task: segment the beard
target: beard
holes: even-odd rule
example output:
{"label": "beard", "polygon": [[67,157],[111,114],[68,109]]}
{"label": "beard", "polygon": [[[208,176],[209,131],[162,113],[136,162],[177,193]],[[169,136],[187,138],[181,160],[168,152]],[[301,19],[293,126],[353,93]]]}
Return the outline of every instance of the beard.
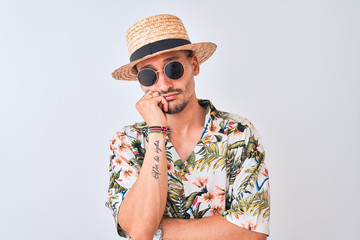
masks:
{"label": "beard", "polygon": [[175,114],[180,112],[185,109],[188,103],[188,100],[183,102],[179,104],[178,104],[173,107],[171,107],[169,106],[168,112],[165,113],[170,114]]}

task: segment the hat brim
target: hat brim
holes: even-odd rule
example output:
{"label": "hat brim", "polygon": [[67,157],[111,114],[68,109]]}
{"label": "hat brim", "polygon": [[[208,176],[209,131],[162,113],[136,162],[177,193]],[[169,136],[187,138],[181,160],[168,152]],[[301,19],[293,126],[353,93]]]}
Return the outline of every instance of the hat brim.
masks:
{"label": "hat brim", "polygon": [[136,64],[147,59],[154,57],[163,53],[174,51],[185,50],[192,50],[197,57],[200,65],[201,64],[206,61],[215,51],[217,47],[216,44],[209,42],[202,42],[200,43],[196,43],[184,45],[174,48],[168,49],[154,53],[125,65],[124,65],[117,69],[112,73],[112,77],[117,80],[121,80],[136,81],[137,79],[137,72],[135,68]]}

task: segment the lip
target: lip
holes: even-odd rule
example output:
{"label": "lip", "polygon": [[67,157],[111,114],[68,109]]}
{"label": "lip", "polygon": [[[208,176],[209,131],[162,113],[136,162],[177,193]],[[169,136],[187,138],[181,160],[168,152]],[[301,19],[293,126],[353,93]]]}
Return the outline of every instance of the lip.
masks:
{"label": "lip", "polygon": [[163,96],[165,99],[167,101],[175,99],[177,97],[178,93],[170,93],[172,94],[163,95]]}

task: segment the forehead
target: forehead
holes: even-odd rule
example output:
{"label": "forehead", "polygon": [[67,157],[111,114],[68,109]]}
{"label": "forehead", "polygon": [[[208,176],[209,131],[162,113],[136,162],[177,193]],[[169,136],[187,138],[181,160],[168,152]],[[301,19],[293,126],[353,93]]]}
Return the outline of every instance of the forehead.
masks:
{"label": "forehead", "polygon": [[136,68],[139,69],[143,68],[145,66],[154,66],[158,64],[162,64],[162,63],[170,61],[174,59],[180,59],[186,57],[186,55],[185,51],[173,51],[171,52],[167,52],[145,60],[140,62],[136,65]]}

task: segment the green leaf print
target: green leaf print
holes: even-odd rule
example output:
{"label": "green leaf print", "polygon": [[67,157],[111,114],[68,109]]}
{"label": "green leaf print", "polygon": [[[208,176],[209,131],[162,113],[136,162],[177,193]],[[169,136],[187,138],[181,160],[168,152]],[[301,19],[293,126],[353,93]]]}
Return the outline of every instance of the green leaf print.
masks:
{"label": "green leaf print", "polygon": [[197,154],[201,154],[203,157],[196,161],[195,166],[202,171],[203,171],[206,167],[208,172],[211,166],[212,168],[213,166],[213,171],[220,167],[225,167],[226,165],[227,142],[221,142],[221,144],[217,142],[213,143],[205,143],[201,149],[199,150]]}
{"label": "green leaf print", "polygon": [[215,136],[217,140],[217,142],[221,142],[222,140],[222,136],[220,135],[215,135]]}
{"label": "green leaf print", "polygon": [[210,207],[207,208],[202,210],[198,212],[198,210],[193,213],[195,219],[198,218],[202,218],[206,212],[210,210]]}
{"label": "green leaf print", "polygon": [[187,197],[185,199],[186,208],[185,208],[187,212],[189,210],[193,203],[195,198],[198,196],[203,194],[204,192],[205,191],[202,191],[198,192],[194,192],[192,193]]}
{"label": "green leaf print", "polygon": [[269,194],[267,190],[261,190],[261,191],[246,198],[241,200],[238,198],[235,199],[236,201],[232,208],[235,212],[238,212],[239,210],[243,212],[248,212],[254,215],[255,216],[261,215],[262,213],[262,221],[263,221],[270,216],[270,199]]}
{"label": "green leaf print", "polygon": [[193,165],[195,161],[195,153],[196,152],[192,151],[187,160],[187,163]]}
{"label": "green leaf print", "polygon": [[234,149],[241,147],[244,147],[245,145],[245,141],[243,140],[239,140],[241,141],[238,141],[232,144],[230,144],[228,148],[229,150]]}
{"label": "green leaf print", "polygon": [[174,166],[176,166],[181,169],[182,168],[184,164],[182,160],[180,159],[179,159],[174,162]]}

